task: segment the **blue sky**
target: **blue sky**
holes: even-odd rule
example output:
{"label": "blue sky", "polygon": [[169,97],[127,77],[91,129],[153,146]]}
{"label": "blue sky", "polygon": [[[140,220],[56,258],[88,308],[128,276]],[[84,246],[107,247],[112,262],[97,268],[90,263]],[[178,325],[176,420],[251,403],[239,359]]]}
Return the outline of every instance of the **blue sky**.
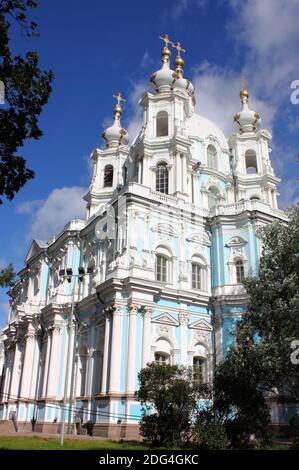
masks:
{"label": "blue sky", "polygon": [[[264,126],[273,132],[272,161],[277,175],[283,179],[280,188],[280,207],[285,207],[299,200],[298,166],[295,162],[295,155],[299,153],[299,105],[292,105],[290,83],[299,79],[299,4],[298,0],[172,0],[144,2],[132,0],[114,2],[90,0],[48,0],[40,3],[39,8],[31,16],[39,25],[40,39],[28,39],[15,27],[12,45],[16,52],[35,50],[39,51],[41,66],[45,69],[52,69],[55,75],[52,95],[40,118],[40,126],[45,135],[38,141],[28,141],[20,153],[27,158],[29,167],[36,171],[36,178],[25,186],[12,202],[5,201],[0,208],[1,220],[0,267],[12,261],[17,269],[21,268],[32,238],[49,239],[71,218],[84,217],[83,195],[90,182],[90,170],[89,155],[94,147],[103,145],[101,137],[103,127],[111,122],[113,105],[112,94],[120,90],[127,100],[124,108],[123,123],[133,138],[141,123],[137,101],[142,92],[149,88],[149,77],[160,65],[161,42],[158,36],[167,32],[173,41],[180,41],[185,48],[185,76],[193,81],[196,88],[197,111],[215,121],[228,136],[232,128],[232,117],[240,108],[239,96],[241,74],[247,79],[250,95],[250,106],[261,114]],[[4,325],[7,314],[7,297],[3,288],[0,292],[0,326]]]}

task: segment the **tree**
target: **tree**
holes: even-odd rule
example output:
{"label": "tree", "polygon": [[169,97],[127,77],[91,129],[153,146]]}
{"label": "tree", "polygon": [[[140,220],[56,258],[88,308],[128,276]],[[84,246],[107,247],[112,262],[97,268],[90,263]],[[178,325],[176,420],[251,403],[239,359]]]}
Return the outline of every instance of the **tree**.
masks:
{"label": "tree", "polygon": [[14,269],[12,264],[10,264],[5,268],[0,270],[0,287],[12,287],[13,285],[16,274],[15,275]]}
{"label": "tree", "polygon": [[275,389],[280,397],[283,395],[294,403],[299,403],[299,365],[292,361],[293,341],[299,340],[299,204],[288,212],[290,223],[276,222],[265,227],[261,231],[260,236],[263,248],[260,264],[258,277],[245,280],[245,286],[250,297],[250,301],[247,312],[244,316],[242,323],[257,340],[255,343],[259,358],[261,370],[261,387],[273,393]]}
{"label": "tree", "polygon": [[237,327],[235,344],[229,351],[227,356],[217,369],[215,379],[215,402],[217,407],[229,416],[232,423],[242,425],[247,438],[251,432],[263,434],[269,422],[269,410],[267,399],[276,395],[278,399],[294,403],[299,403],[299,365],[292,361],[292,343],[299,338],[299,205],[289,211],[289,224],[278,221],[263,227],[259,233],[262,248],[258,276],[243,281],[250,299],[247,310]]}
{"label": "tree", "polygon": [[32,22],[28,24],[26,15],[28,11],[37,7],[37,3],[32,0],[0,0],[0,80],[4,83],[6,104],[0,111],[0,203],[3,203],[3,195],[11,201],[23,185],[34,176],[34,171],[26,167],[26,159],[16,153],[18,148],[24,145],[25,140],[31,138],[38,139],[42,136],[42,132],[38,126],[38,119],[43,107],[47,103],[51,90],[51,83],[53,76],[52,71],[42,71],[39,67],[39,60],[37,52],[29,51],[23,56],[14,56],[10,48],[10,41],[9,34],[12,23],[16,22],[29,37],[37,36],[36,23]]}
{"label": "tree", "polygon": [[136,393],[136,397],[140,402],[143,408],[140,426],[140,431],[143,436],[154,445],[165,446],[170,447],[188,441],[191,435],[192,418],[198,407],[198,401],[203,391],[203,387],[195,382],[194,383],[192,370],[187,369],[176,365],[162,365],[153,363],[142,369],[139,375],[140,389]]}
{"label": "tree", "polygon": [[252,435],[265,439],[268,438],[268,426],[270,422],[269,408],[266,401],[264,391],[259,385],[262,373],[259,351],[255,344],[254,339],[246,327],[239,325],[236,332],[236,343],[229,351],[224,361],[217,367],[214,382],[214,411],[225,425],[232,444],[238,446],[242,443],[248,445]]}

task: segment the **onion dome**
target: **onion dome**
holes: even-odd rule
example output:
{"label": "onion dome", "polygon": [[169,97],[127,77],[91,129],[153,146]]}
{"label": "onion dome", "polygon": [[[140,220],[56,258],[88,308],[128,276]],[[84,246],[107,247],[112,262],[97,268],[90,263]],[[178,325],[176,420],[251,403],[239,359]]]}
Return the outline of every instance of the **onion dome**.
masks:
{"label": "onion dome", "polygon": [[246,88],[246,84],[244,80],[243,84],[242,89],[240,93],[240,97],[242,104],[242,110],[234,116],[234,120],[238,131],[241,133],[251,132],[255,132],[259,128],[261,124],[261,119],[259,113],[252,110],[248,107],[249,94]]}
{"label": "onion dome", "polygon": [[153,90],[158,93],[167,92],[171,90],[174,82],[174,77],[173,75],[174,71],[170,69],[170,64],[171,52],[168,46],[169,42],[171,45],[172,43],[169,39],[167,34],[159,38],[163,40],[165,44],[162,50],[162,68],[159,70],[153,73],[150,80],[152,84]]}
{"label": "onion dome", "polygon": [[117,147],[121,145],[128,145],[129,137],[127,132],[121,125],[120,118],[122,113],[121,102],[126,100],[122,98],[120,93],[112,96],[118,101],[117,102],[114,108],[114,120],[113,125],[105,130],[102,135],[105,141],[108,148],[113,147]]}
{"label": "onion dome", "polygon": [[175,49],[176,47],[177,51],[177,56],[175,60],[175,70],[174,75],[173,75],[175,79],[174,81],[173,88],[180,89],[186,91],[191,95],[193,95],[194,91],[194,87],[192,83],[190,81],[183,77],[184,70],[184,60],[181,56],[181,52],[187,52],[182,48],[180,43],[178,42],[176,45],[172,44]]}

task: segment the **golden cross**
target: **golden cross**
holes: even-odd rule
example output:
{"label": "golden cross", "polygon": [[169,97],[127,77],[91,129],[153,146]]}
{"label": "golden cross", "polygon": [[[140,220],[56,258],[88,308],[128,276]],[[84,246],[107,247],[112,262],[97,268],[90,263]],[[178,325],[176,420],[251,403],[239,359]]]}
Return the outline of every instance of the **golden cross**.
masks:
{"label": "golden cross", "polygon": [[122,102],[124,102],[127,101],[123,98],[122,97],[120,92],[119,91],[118,95],[113,95],[113,96],[117,101],[118,106],[120,106],[121,101]]}
{"label": "golden cross", "polygon": [[169,39],[168,34],[163,35],[165,36],[159,36],[159,38],[165,42],[165,46],[168,47],[169,42],[170,44],[173,45],[175,44]]}
{"label": "golden cross", "polygon": [[186,51],[181,45],[178,41],[176,45],[172,44],[174,48],[176,48],[178,52],[178,56],[180,57],[180,53],[182,52],[186,52]]}
{"label": "golden cross", "polygon": [[241,76],[241,80],[242,88],[243,90],[247,89],[247,84],[246,80],[242,77]]}

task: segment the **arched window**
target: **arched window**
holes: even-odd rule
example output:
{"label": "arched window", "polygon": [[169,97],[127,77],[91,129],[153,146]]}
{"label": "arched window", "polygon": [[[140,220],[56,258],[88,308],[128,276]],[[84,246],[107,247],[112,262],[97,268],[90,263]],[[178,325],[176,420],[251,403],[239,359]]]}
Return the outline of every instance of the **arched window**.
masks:
{"label": "arched window", "polygon": [[172,347],[170,343],[167,339],[161,337],[156,341],[155,346],[155,362],[161,364],[170,364],[171,360],[171,351]]}
{"label": "arched window", "polygon": [[168,171],[166,163],[161,163],[157,165],[156,178],[156,191],[157,191],[168,194]]}
{"label": "arched window", "polygon": [[166,256],[158,254],[156,257],[156,280],[162,282],[167,282],[168,262],[168,260]]}
{"label": "arched window", "polygon": [[256,154],[254,150],[247,150],[245,153],[246,174],[253,174],[258,172],[257,165],[257,161]]}
{"label": "arched window", "polygon": [[235,263],[236,275],[236,279],[237,283],[242,283],[245,278],[244,264],[242,260],[237,260]]}
{"label": "arched window", "polygon": [[113,185],[113,166],[111,165],[106,165],[104,169],[104,187],[112,187]]}
{"label": "arched window", "polygon": [[127,182],[128,170],[126,165],[124,165],[123,168],[123,183],[125,186]]}
{"label": "arched window", "polygon": [[213,145],[209,145],[207,149],[207,164],[208,168],[214,169],[217,170],[218,168],[217,153],[216,149]]}
{"label": "arched window", "polygon": [[217,188],[215,187],[211,187],[208,192],[208,205],[209,209],[210,209],[217,205],[218,201],[219,192]]}
{"label": "arched window", "polygon": [[193,380],[199,384],[203,384],[207,382],[207,374],[206,359],[201,357],[195,356],[193,358]]}
{"label": "arched window", "polygon": [[168,134],[168,113],[165,111],[161,111],[157,113],[156,120],[156,126],[157,124],[156,133],[157,137],[167,136]]}
{"label": "arched window", "polygon": [[36,296],[38,294],[40,286],[39,288],[39,273],[38,273],[34,275],[33,282],[33,295]]}
{"label": "arched window", "polygon": [[155,361],[156,363],[161,365],[165,365],[170,363],[170,358],[169,354],[161,352],[157,352],[156,354],[155,352]]}

